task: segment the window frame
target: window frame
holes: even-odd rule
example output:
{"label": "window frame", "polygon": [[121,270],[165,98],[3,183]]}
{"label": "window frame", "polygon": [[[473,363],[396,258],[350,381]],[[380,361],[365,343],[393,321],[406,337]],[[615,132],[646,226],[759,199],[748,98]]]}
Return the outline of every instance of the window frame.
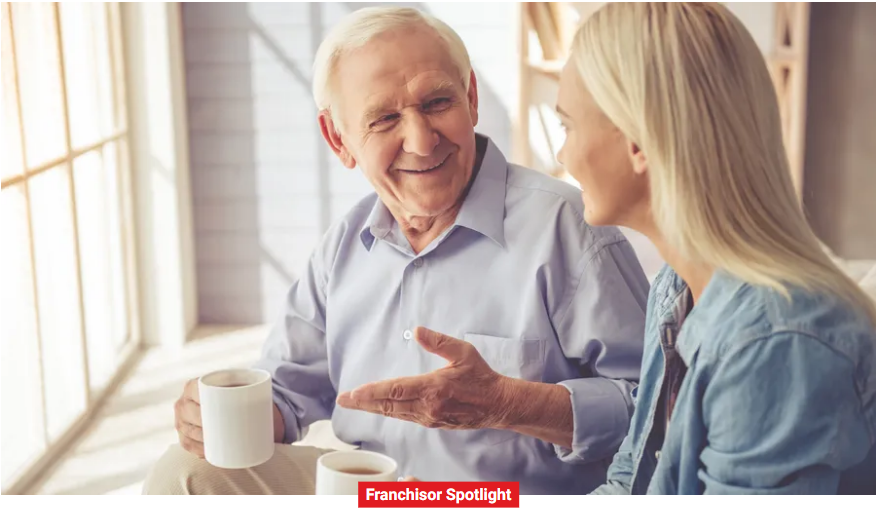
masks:
{"label": "window frame", "polygon": [[[72,144],[70,116],[68,106],[70,92],[67,87],[62,21],[59,2],[52,3],[65,136],[65,155],[30,167],[27,161],[25,125],[20,90],[21,78],[15,39],[15,19],[12,2],[2,2],[2,16],[8,21],[14,103],[17,114],[21,160],[21,169],[0,181],[0,190],[21,185],[24,200],[31,272],[31,282],[39,374],[44,450],[22,466],[1,489],[4,494],[25,492],[58,460],[65,450],[84,432],[95,413],[129,373],[142,353],[138,299],[139,287],[137,277],[131,144],[129,129],[121,7],[118,2],[99,4],[105,13],[112,89],[113,120],[116,129],[110,134],[83,146],[74,148]],[[70,197],[70,209],[78,301],[83,373],[86,398],[85,409],[52,441],[48,431],[46,397],[46,373],[44,365],[34,240],[33,213],[29,183],[30,179],[63,165]],[[104,157],[103,148],[116,143],[115,181],[120,208],[121,234],[112,234],[120,239],[123,264],[124,298],[128,329],[126,339],[115,348],[115,365],[111,376],[103,386],[93,388],[91,383],[82,275],[82,269],[74,162],[80,156],[97,150]]]}

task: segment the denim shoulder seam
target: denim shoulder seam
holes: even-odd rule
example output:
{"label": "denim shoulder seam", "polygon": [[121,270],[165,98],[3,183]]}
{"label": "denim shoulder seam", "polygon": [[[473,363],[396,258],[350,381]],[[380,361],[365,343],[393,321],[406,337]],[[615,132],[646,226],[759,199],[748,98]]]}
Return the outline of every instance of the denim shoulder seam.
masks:
{"label": "denim shoulder seam", "polygon": [[[720,355],[719,369],[731,361],[733,357],[755,342],[768,340],[778,336],[792,334],[805,337],[814,341],[826,348],[832,353],[836,355],[850,366],[852,370],[856,369],[855,364],[848,356],[823,340],[814,334],[803,330],[785,327],[783,328],[775,328],[768,334],[751,338],[741,343],[734,345],[735,347]],[[856,396],[857,413],[860,418],[865,421],[864,424],[867,429],[871,445],[876,443],[876,434],[874,434],[873,428],[866,422],[867,418],[865,414],[862,402],[862,392],[858,383],[858,377],[853,375],[853,384]]]}

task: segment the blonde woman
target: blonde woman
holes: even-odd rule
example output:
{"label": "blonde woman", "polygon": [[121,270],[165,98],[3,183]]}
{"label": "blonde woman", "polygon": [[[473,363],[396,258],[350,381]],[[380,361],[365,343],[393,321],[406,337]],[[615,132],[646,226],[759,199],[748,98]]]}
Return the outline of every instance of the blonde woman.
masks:
{"label": "blonde woman", "polygon": [[568,135],[558,158],[581,185],[586,221],[591,225],[623,225],[647,235],[668,263],[653,282],[648,301],[641,380],[635,392],[636,409],[627,434],[608,471],[608,482],[594,492],[603,494],[858,493],[876,491],[876,309],[864,293],[831,262],[807,224],[792,187],[782,137],[776,97],[761,52],[742,24],[724,6],[683,3],[610,3],[594,14],[577,32],[569,61],[562,72],[557,110]]}
{"label": "blonde woman", "polygon": [[782,139],[779,111],[767,67],[756,44],[739,20],[721,5],[681,3],[608,3],[583,25],[574,39],[572,54],[562,74],[557,108],[568,136],[558,158],[581,184],[587,222],[592,225],[622,225],[643,233],[654,243],[667,263],[652,285],[648,304],[644,358],[631,428],[610,468],[607,482],[596,493],[696,494],[701,493],[855,493],[876,491],[876,309],[867,296],[826,257],[803,216],[793,189]]}

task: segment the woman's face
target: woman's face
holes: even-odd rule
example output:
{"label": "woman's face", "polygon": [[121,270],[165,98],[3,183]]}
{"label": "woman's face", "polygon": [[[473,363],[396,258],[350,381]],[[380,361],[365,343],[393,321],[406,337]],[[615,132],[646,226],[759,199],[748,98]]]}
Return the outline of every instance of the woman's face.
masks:
{"label": "woman's face", "polygon": [[620,225],[641,230],[649,212],[648,205],[649,191],[647,177],[647,167],[643,154],[608,118],[597,105],[581,80],[574,63],[570,60],[561,74],[557,110],[566,133],[565,142],[558,154],[558,160],[580,184],[585,210],[585,221],[592,225]]}

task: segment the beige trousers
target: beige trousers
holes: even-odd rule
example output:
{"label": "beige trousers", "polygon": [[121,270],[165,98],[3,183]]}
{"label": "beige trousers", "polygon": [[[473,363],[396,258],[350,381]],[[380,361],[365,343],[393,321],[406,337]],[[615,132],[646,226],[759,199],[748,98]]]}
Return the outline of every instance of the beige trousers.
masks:
{"label": "beige trousers", "polygon": [[316,462],[321,455],[333,451],[309,446],[299,446],[276,444],[274,454],[268,462],[252,468],[235,470],[218,468],[184,450],[176,443],[170,447],[151,470],[144,483],[143,494],[177,495],[194,494],[211,494],[215,495],[238,494],[250,495],[261,494],[310,495],[315,494],[315,482]]}

